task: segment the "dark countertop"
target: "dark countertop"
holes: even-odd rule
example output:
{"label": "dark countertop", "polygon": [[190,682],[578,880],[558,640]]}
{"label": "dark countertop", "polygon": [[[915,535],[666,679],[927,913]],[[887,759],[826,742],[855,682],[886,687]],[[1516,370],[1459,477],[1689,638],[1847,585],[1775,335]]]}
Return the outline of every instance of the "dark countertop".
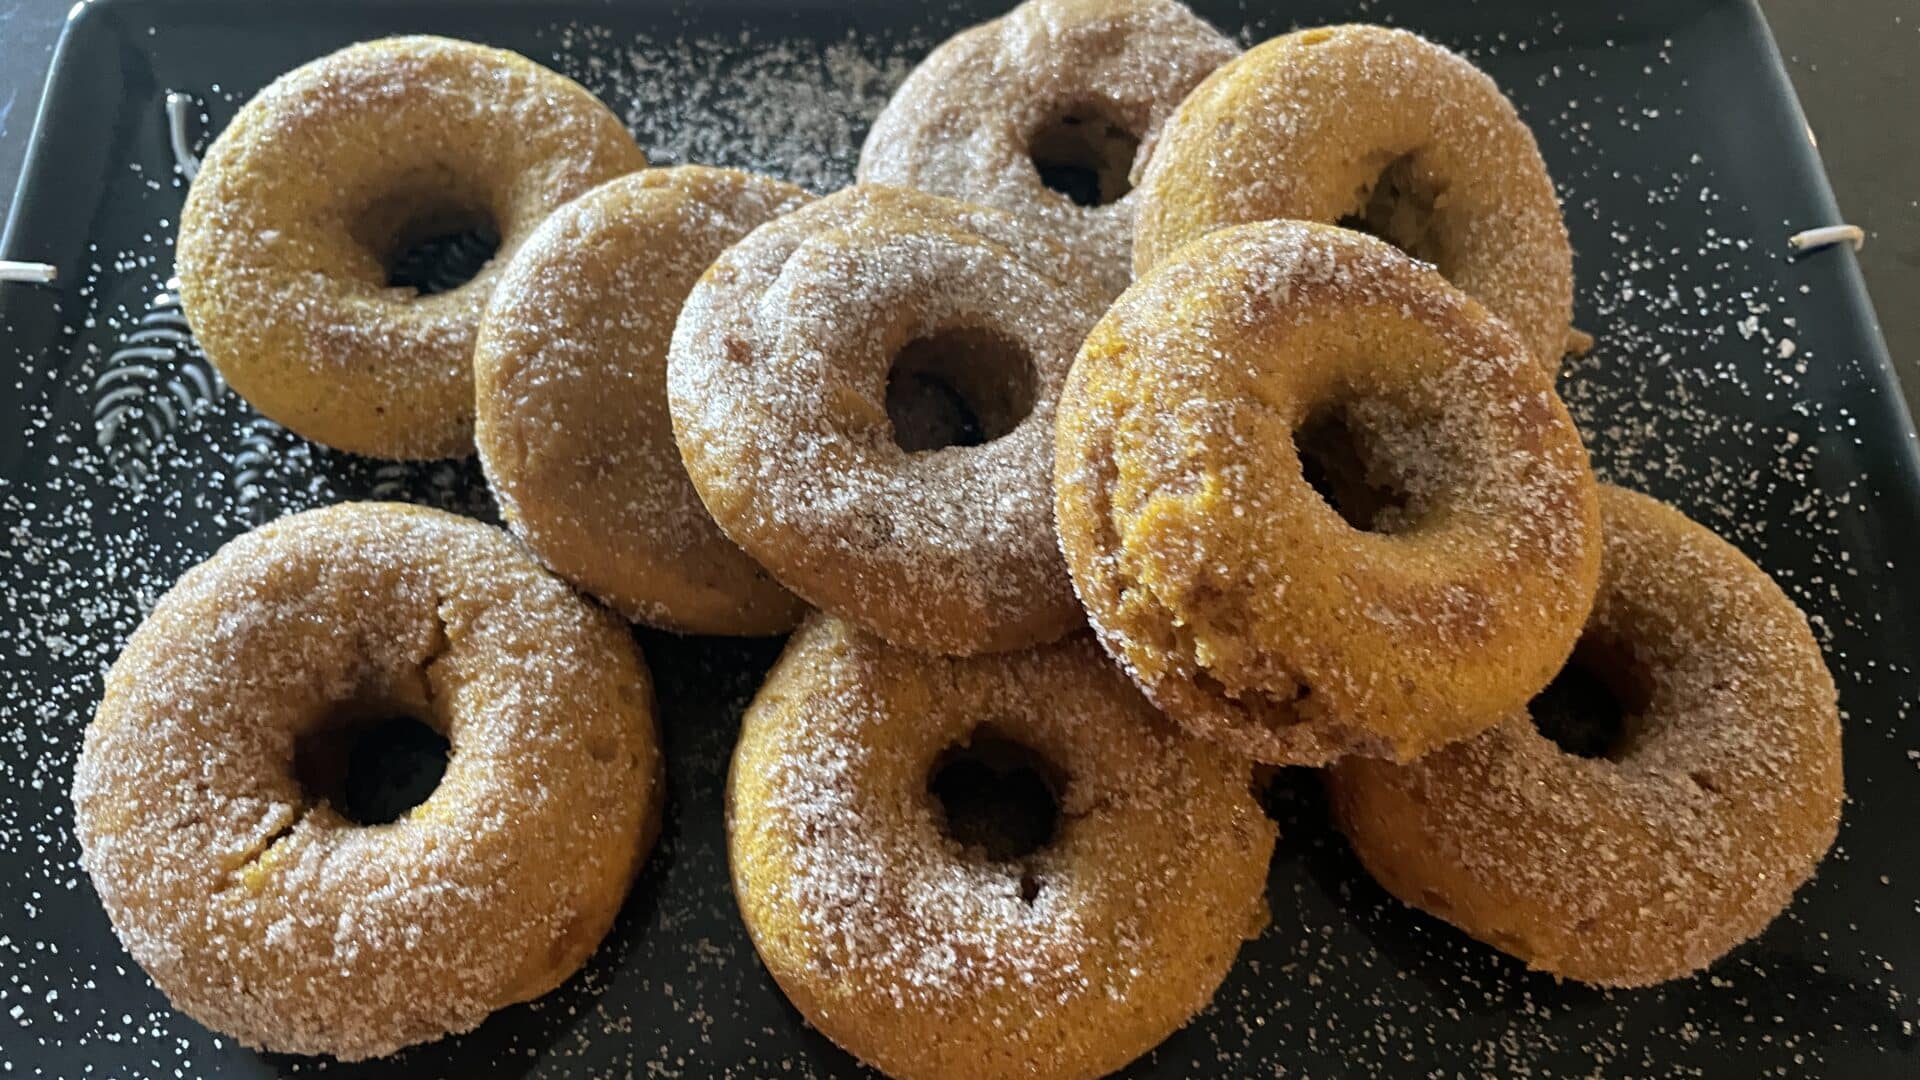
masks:
{"label": "dark countertop", "polygon": [[[1920,6],[1906,0],[1762,0],[1815,136],[1840,204],[1849,221],[1867,230],[1868,242],[1860,258],[1890,352],[1901,375],[1910,410],[1920,411],[1920,269],[1920,139],[1912,138],[1909,113],[1920,83]],[[54,43],[73,0],[0,0],[0,188],[10,202]]]}

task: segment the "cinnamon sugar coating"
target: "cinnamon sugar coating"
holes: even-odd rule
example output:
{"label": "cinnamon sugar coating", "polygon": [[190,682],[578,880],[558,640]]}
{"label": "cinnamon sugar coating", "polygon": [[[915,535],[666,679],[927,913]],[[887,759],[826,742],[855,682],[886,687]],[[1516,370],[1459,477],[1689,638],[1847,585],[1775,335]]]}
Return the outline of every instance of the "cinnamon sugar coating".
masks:
{"label": "cinnamon sugar coating", "polygon": [[1834,685],[1805,618],[1774,582],[1738,550],[1662,502],[1605,485],[1600,498],[1605,538],[1601,589],[1575,661],[1612,686],[1627,716],[1624,741],[1597,758],[1566,753],[1521,712],[1494,729],[1405,766],[1358,760],[1340,762],[1328,775],[1338,821],[1367,867],[1388,891],[1545,972],[1603,986],[1644,986],[1697,972],[1765,928],[1811,875],[1835,838],[1843,795],[1840,729]]}
{"label": "cinnamon sugar coating", "polygon": [[[1173,110],[1203,77],[1239,53],[1235,44],[1176,0],[1029,0],[1001,17],[962,31],[935,49],[908,77],[876,120],[861,150],[859,180],[908,186],[1041,219],[1085,260],[1086,271],[1109,298],[1129,283],[1133,221],[1140,198],[1127,190]],[[1086,206],[1046,183],[1039,168],[1050,155],[1103,175],[1089,178],[1105,201]]]}
{"label": "cinnamon sugar coating", "polygon": [[[741,913],[767,969],[810,1022],[860,1059],[901,1079],[1106,1076],[1159,1043],[1209,1002],[1241,946],[1267,922],[1264,886],[1276,831],[1250,794],[1247,762],[1167,725],[1083,635],[1035,649],[958,660],[902,651],[831,617],[815,616],[796,634],[744,717],[728,786],[729,852]],[[1034,752],[1053,773],[1060,820],[1052,841],[1018,859],[998,859],[951,836],[929,781],[944,752],[992,737]]]}
{"label": "cinnamon sugar coating", "polygon": [[[1344,228],[1272,221],[1218,231],[1185,248],[1124,294],[1085,341],[1061,398],[1056,459],[1056,519],[1074,584],[1103,643],[1154,701],[1179,723],[1266,762],[1317,765],[1349,753],[1405,760],[1488,727],[1518,710],[1560,668],[1584,621],[1598,580],[1599,540],[1593,476],[1573,423],[1542,370],[1507,327],[1433,271],[1382,242]],[[1320,453],[1315,432],[1343,434],[1349,461]],[[1325,468],[1326,497],[1306,475],[1308,466]]]}
{"label": "cinnamon sugar coating", "polygon": [[[662,782],[649,675],[625,628],[549,575],[503,532],[447,513],[397,504],[353,503],[294,515],[237,538],[187,574],[164,596],[111,669],[76,770],[72,796],[82,861],[121,941],[177,1009],[251,1047],[356,1060],[472,1029],[494,1010],[544,994],[573,974],[604,937],[657,831]],[[298,746],[338,725],[400,713],[434,728],[451,744],[445,773],[431,795],[392,824],[358,825],[301,784]]]}
{"label": "cinnamon sugar coating", "polygon": [[524,245],[503,273],[487,310],[475,352],[476,440],[484,470],[509,525],[552,570],[632,619],[688,633],[753,635],[785,632],[806,609],[714,525],[685,471],[673,435],[666,394],[668,345],[682,304],[699,277],[720,254],[756,227],[809,201],[798,187],[735,170],[681,166],[643,171],[613,180],[557,210]]}
{"label": "cinnamon sugar coating", "polygon": [[[1074,272],[1075,257],[1028,219],[907,189],[857,184],[761,227],[721,257],[693,289],[676,327],[670,354],[668,389],[676,437],[692,482],[721,529],[798,596],[904,647],[957,655],[1017,648],[1060,637],[1083,621],[1054,539],[1050,486],[1055,401],[1074,352],[1104,303]],[[955,393],[970,391],[1007,429],[978,444],[908,450],[888,401],[895,361],[919,342],[966,341],[948,354]],[[1013,376],[1005,385],[988,376],[1003,365]],[[987,354],[1017,358],[989,365]]]}
{"label": "cinnamon sugar coating", "polygon": [[[197,339],[228,382],[263,414],[306,438],[355,453],[402,460],[454,457],[472,453],[474,335],[499,270],[550,211],[598,183],[645,166],[645,157],[618,118],[579,84],[511,52],[438,37],[385,38],[348,47],[282,75],[245,105],[209,149],[182,211],[177,257],[182,300]],[[499,235],[498,253],[472,280],[429,296],[389,284],[389,263],[411,243],[481,225]]]}
{"label": "cinnamon sugar coating", "polygon": [[1167,124],[1141,179],[1133,266],[1141,274],[1213,229],[1259,220],[1295,219],[1363,228],[1436,265],[1440,273],[1507,323],[1549,372],[1556,373],[1569,346],[1573,299],[1572,252],[1555,191],[1531,131],[1493,81],[1463,58],[1408,31],[1350,24],[1301,31],[1268,40],[1215,72],[1188,97]]}

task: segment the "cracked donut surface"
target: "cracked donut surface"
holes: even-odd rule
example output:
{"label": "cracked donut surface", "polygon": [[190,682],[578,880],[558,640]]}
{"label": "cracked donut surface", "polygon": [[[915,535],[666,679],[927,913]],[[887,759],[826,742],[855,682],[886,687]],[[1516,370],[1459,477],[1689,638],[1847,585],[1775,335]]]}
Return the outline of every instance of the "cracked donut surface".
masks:
{"label": "cracked donut surface", "polygon": [[[500,530],[442,512],[394,504],[354,503],[295,515],[238,538],[188,573],[159,602],[107,675],[104,698],[87,732],[72,791],[83,862],[123,944],[178,1009],[252,1047],[357,1060],[473,1028],[493,1010],[546,993],[583,964],[607,931],[657,830],[661,777],[649,675],[624,626],[579,598]],[[360,825],[303,786],[295,763],[302,740],[360,719],[404,715],[440,733],[449,744],[445,773],[427,799],[389,824]]]}
{"label": "cracked donut surface", "polygon": [[[1549,680],[1570,651],[1596,588],[1599,553],[1594,481],[1572,420],[1523,343],[1476,302],[1391,246],[1353,231],[1298,222],[1266,222],[1220,231],[1192,244],[1129,289],[1087,337],[1062,392],[1056,444],[1056,520],[1074,584],[1102,641],[1158,706],[1183,725],[1269,763],[1319,764],[1349,753],[1406,760],[1510,716]],[[1321,442],[1351,444],[1346,457],[1322,451]]]}

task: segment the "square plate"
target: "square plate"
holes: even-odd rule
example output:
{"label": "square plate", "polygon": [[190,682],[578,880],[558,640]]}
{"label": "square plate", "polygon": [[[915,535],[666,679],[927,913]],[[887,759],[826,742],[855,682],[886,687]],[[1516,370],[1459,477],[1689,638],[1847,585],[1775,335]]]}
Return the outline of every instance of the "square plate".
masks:
{"label": "square plate", "polygon": [[[1554,982],[1393,901],[1368,879],[1334,832],[1312,773],[1283,774],[1269,800],[1284,833],[1270,873],[1271,927],[1243,953],[1213,1006],[1129,1075],[1431,1075],[1490,1072],[1875,1075],[1920,1070],[1914,995],[1920,991],[1920,859],[1908,830],[1920,817],[1911,643],[1920,639],[1920,589],[1902,553],[1920,532],[1920,459],[1851,254],[1839,248],[1790,259],[1787,235],[1839,217],[1759,11],[1745,0],[1663,0],[1549,10],[1518,0],[1446,5],[1307,1],[1270,13],[1227,2],[1196,5],[1219,25],[1254,41],[1294,26],[1355,18],[1404,24],[1468,53],[1516,98],[1561,185],[1578,256],[1579,320],[1600,342],[1562,381],[1605,476],[1670,499],[1753,554],[1807,610],[1830,657],[1844,710],[1850,799],[1837,848],[1783,919],[1705,975],[1652,990],[1610,993]],[[102,672],[142,614],[179,572],[253,524],[305,506],[367,496],[412,498],[488,517],[493,510],[473,464],[375,464],[307,445],[250,413],[194,353],[164,286],[183,186],[172,170],[161,103],[168,88],[197,95],[214,129],[273,75],[354,40],[403,31],[441,32],[517,49],[580,78],[629,119],[656,162],[694,160],[763,169],[823,190],[849,182],[861,134],[888,92],[932,43],[999,6],[964,0],[917,14],[877,0],[721,0],[701,5],[353,0],[319,7],[213,0],[109,0],[79,8],[62,39],[1,253],[58,264],[58,286],[0,288],[0,500],[6,677],[0,702],[0,1064],[17,1075],[263,1076],[317,1070],[322,1063],[253,1054],[175,1014],[118,946],[77,862],[66,789]],[[684,639],[638,632],[658,679],[670,777],[666,831],[614,931],[584,972],[539,1002],[502,1011],[474,1033],[331,1075],[449,1075],[487,1069],[533,1074],[846,1075],[858,1067],[802,1021],[763,972],[739,921],[726,875],[720,791],[738,715],[780,643]]]}

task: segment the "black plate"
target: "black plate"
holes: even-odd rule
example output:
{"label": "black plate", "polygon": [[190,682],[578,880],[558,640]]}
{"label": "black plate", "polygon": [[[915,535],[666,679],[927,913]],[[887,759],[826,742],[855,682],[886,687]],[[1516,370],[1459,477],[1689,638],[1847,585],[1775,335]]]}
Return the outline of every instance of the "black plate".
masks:
{"label": "black plate", "polygon": [[[189,348],[173,349],[162,291],[182,188],[171,170],[160,100],[169,87],[198,94],[214,127],[271,76],[357,38],[425,29],[513,47],[579,76],[627,115],[655,157],[760,167],[823,189],[846,183],[866,120],[926,46],[995,6],[971,2],[910,14],[880,0],[609,5],[358,0],[329,6],[114,0],[81,9],[63,38],[3,248],[8,257],[56,262],[59,287],[0,286],[0,353],[17,366],[0,398],[0,525],[6,533],[0,800],[0,1064],[25,1075],[260,1076],[318,1070],[380,1076],[469,1074],[832,1075],[857,1067],[801,1021],[763,972],[739,923],[725,873],[719,794],[738,713],[779,646],[639,635],[660,681],[671,786],[667,830],[618,926],[585,972],[539,1003],[504,1011],[473,1034],[358,1068],[252,1054],[174,1014],[118,946],[75,860],[67,798],[74,756],[104,668],[143,611],[180,571],[255,522],[310,505],[375,494],[492,514],[472,465],[384,466],[309,447],[249,413]],[[1750,2],[1682,0],[1543,9],[1528,3],[1406,3],[1298,3],[1275,15],[1201,3],[1218,24],[1258,39],[1294,25],[1353,18],[1404,23],[1471,54],[1518,99],[1562,185],[1579,257],[1580,319],[1601,341],[1564,384],[1607,476],[1674,500],[1754,554],[1807,609],[1830,655],[1846,713],[1849,802],[1839,846],[1785,917],[1706,975],[1657,989],[1613,994],[1553,982],[1386,898],[1329,830],[1312,774],[1283,776],[1271,801],[1285,833],[1271,873],[1272,927],[1247,948],[1212,1008],[1133,1070],[1136,1075],[1448,1075],[1479,1072],[1914,1075],[1920,964],[1913,823],[1920,820],[1920,751],[1909,728],[1920,582],[1902,554],[1920,533],[1920,478],[1912,436],[1850,252],[1789,258],[1787,234],[1838,216],[1764,23]],[[118,352],[143,324],[147,329],[154,355]]]}

